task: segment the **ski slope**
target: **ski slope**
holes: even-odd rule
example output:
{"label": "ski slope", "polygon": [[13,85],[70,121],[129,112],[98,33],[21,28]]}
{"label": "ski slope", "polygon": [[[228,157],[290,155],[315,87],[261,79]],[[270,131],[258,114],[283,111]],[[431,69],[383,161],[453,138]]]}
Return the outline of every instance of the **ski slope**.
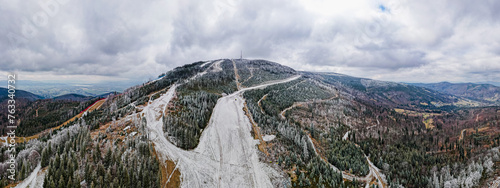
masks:
{"label": "ski slope", "polygon": [[[39,172],[41,168],[41,164],[39,162],[38,164],[31,174],[24,180],[21,183],[17,184],[15,188],[25,188],[29,186],[32,187],[36,187],[37,183],[37,181],[39,181],[37,177]],[[43,180],[42,181],[43,183]]]}
{"label": "ski slope", "polygon": [[181,174],[181,187],[195,188],[200,187],[256,187],[260,188],[269,187],[274,187],[270,179],[280,176],[278,172],[269,167],[265,163],[261,163],[258,158],[256,145],[259,141],[252,138],[250,131],[251,129],[251,124],[249,120],[245,115],[243,110],[244,100],[241,95],[244,91],[263,88],[271,85],[288,82],[298,78],[301,76],[296,76],[288,79],[271,82],[261,85],[242,89],[224,97],[221,97],[214,108],[208,125],[201,135],[199,144],[194,150],[188,151],[178,148],[167,140],[164,135],[163,128],[163,113],[167,105],[174,96],[177,85],[173,85],[167,92],[144,108],[142,115],[146,118],[147,126],[150,136],[150,140],[154,142],[156,149],[161,161],[170,160],[174,161]]}

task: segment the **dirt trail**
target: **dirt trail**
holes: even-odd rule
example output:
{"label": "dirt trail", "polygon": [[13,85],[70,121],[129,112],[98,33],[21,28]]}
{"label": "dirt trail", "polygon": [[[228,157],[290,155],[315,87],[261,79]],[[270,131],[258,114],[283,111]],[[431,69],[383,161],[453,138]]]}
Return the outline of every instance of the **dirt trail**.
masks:
{"label": "dirt trail", "polygon": [[[244,106],[243,110],[244,110],[247,117],[249,119],[252,126],[252,129],[255,135],[254,137],[260,141],[259,145],[258,146],[259,150],[260,150],[267,155],[269,155],[266,148],[266,142],[264,141],[260,131],[260,129],[257,124],[253,119],[253,117],[249,110],[248,109],[246,102],[244,102]],[[238,80],[239,80],[239,77],[238,70],[234,61],[232,59],[235,76],[235,79],[237,84],[240,84]],[[239,90],[242,88],[238,87],[238,91]],[[251,76],[253,77],[253,72]],[[247,80],[250,79],[249,77]],[[260,104],[260,99],[259,102]]]}
{"label": "dirt trail", "polygon": [[258,146],[259,150],[269,156],[269,154],[267,150],[267,144],[262,135],[260,129],[257,124],[253,119],[253,117],[249,110],[247,105],[245,101],[244,106],[244,110],[248,119],[249,119],[251,124],[252,124],[252,129],[254,133],[254,138],[259,140],[260,142]]}
{"label": "dirt trail", "polygon": [[460,135],[459,134],[459,138],[458,142],[459,141],[463,140],[465,136],[464,134],[468,133],[466,132],[473,133],[477,130],[475,129],[477,129],[478,132],[484,132],[489,130],[490,128],[491,127],[487,125],[479,128],[467,128],[463,129],[462,128]]}
{"label": "dirt trail", "polygon": [[262,100],[265,100],[267,98],[268,94],[265,94],[257,103],[262,113],[265,114],[264,110],[263,109],[261,104]]}
{"label": "dirt trail", "polygon": [[253,72],[254,68],[250,68],[246,67],[249,69],[251,75],[249,76],[251,77],[249,77],[240,83],[244,83],[251,79],[254,75]]}
{"label": "dirt trail", "polygon": [[[341,97],[340,96],[338,92],[334,90],[330,90],[336,94],[330,98],[327,99],[317,100],[302,102],[296,102],[291,106],[285,109],[280,113],[280,117],[283,119],[285,119],[285,116],[284,116],[286,112],[287,111],[299,106],[304,106],[311,103],[316,102],[320,103],[323,102],[331,100],[337,98]],[[304,80],[296,84],[297,85],[307,80]]]}
{"label": "dirt trail", "polygon": [[239,83],[240,76],[239,76],[237,68],[235,63],[234,60],[231,60],[233,64],[233,66],[235,77],[235,81],[237,85],[237,89],[240,90],[241,90],[242,87],[240,81]]}
{"label": "dirt trail", "polygon": [[303,102],[296,102],[291,106],[287,108],[280,112],[280,118],[285,119],[285,115],[286,111],[290,110],[296,107],[303,106],[304,106],[308,104],[316,102],[319,103],[334,99],[339,97],[338,92],[336,95],[330,98],[326,99],[319,100],[315,100]]}
{"label": "dirt trail", "polygon": [[296,106],[301,106],[307,104],[306,102],[296,102],[291,106],[289,107],[284,109],[280,114],[280,118],[285,119],[284,113],[285,115],[286,111],[291,110],[293,108],[298,107]]}
{"label": "dirt trail", "polygon": [[468,129],[462,129],[459,137],[459,141],[461,141],[464,137],[464,132]]}

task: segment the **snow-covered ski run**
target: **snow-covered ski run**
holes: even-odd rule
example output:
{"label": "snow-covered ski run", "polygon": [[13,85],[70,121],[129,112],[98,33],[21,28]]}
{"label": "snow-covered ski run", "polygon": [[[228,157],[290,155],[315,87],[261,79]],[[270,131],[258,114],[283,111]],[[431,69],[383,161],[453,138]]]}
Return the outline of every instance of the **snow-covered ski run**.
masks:
{"label": "snow-covered ski run", "polygon": [[43,184],[43,179],[40,181],[38,177],[39,172],[41,169],[41,165],[42,164],[38,163],[34,170],[33,170],[29,176],[20,183],[15,186],[15,188],[25,188],[29,186],[30,187],[41,187],[42,182]]}
{"label": "snow-covered ski run", "polygon": [[178,148],[167,140],[164,135],[163,128],[162,112],[164,112],[167,105],[174,96],[177,85],[173,85],[166,93],[146,106],[142,112],[146,120],[151,140],[154,144],[161,162],[168,160],[174,161],[181,173],[181,187],[269,187],[275,187],[272,183],[271,179],[281,177],[280,173],[271,168],[266,164],[259,161],[255,145],[259,142],[252,137],[250,132],[251,128],[251,123],[245,115],[243,110],[244,100],[241,95],[244,91],[263,88],[275,84],[285,83],[299,78],[301,76],[295,76],[284,80],[280,80],[252,87],[242,89],[231,94],[220,98],[214,108],[208,125],[201,135],[199,144],[194,150],[188,151]]}

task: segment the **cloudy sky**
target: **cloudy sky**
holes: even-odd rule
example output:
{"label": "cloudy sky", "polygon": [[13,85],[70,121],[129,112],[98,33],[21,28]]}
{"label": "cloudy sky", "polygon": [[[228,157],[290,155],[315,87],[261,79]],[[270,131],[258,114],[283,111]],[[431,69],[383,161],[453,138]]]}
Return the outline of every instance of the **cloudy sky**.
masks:
{"label": "cloudy sky", "polygon": [[84,82],[96,82],[104,80],[123,81],[132,80],[141,82],[181,65],[197,61],[225,58],[238,58],[242,49],[244,58],[255,58],[271,60],[299,70],[333,72],[382,80],[404,82],[483,82],[500,80],[500,11],[500,1],[490,0],[481,1],[433,0],[414,1],[402,0],[331,1],[327,0],[255,0],[251,1],[233,0],[200,1],[182,0],[152,0],[148,1],[108,0],[104,1],[96,0],[81,1],[71,0],[0,0],[0,73],[4,75],[11,71],[17,72],[20,80],[78,80]]}

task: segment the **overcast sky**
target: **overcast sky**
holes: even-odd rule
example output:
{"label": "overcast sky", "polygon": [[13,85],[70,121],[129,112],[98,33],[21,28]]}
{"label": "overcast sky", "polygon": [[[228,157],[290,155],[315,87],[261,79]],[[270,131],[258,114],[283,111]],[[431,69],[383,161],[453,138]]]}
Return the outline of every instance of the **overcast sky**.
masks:
{"label": "overcast sky", "polygon": [[88,0],[84,1],[68,0],[0,0],[0,73],[5,75],[10,71],[17,71],[19,79],[34,80],[81,80],[85,82],[94,82],[104,80],[146,80],[181,65],[197,61],[225,58],[238,58],[242,49],[244,58],[271,60],[291,67],[297,70],[335,72],[361,77],[398,82],[483,82],[500,80],[500,1],[492,0],[476,1],[438,0],[409,1],[405,0],[383,1],[372,0],[360,1],[300,0],[255,0],[249,1],[235,0],[201,1],[181,0],[177,1],[163,0],[140,1],[118,0]]}

